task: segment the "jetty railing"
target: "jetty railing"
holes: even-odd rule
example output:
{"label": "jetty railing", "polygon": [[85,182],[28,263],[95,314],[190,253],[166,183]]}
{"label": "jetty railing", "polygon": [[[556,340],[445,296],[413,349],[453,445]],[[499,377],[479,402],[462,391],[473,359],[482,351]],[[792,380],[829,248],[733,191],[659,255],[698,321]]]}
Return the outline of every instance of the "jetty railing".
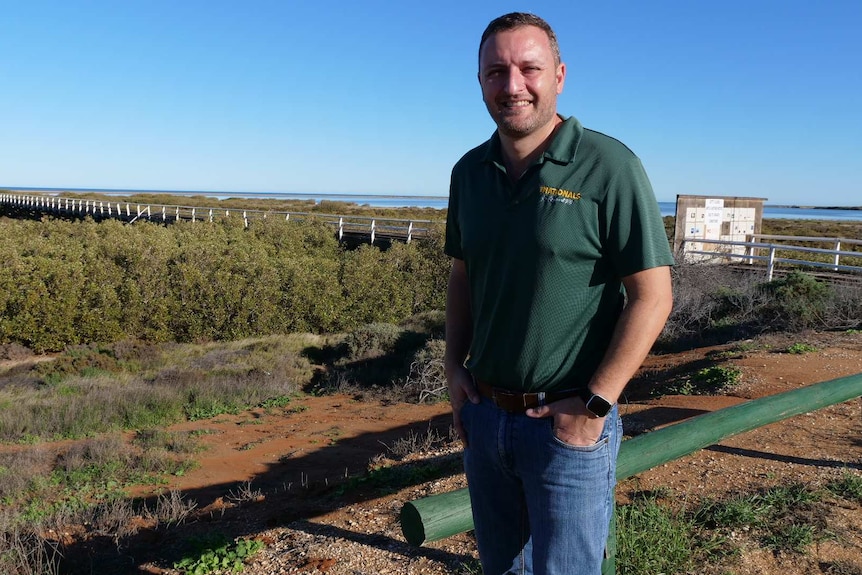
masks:
{"label": "jetty railing", "polygon": [[[664,428],[637,436],[622,442],[617,463],[616,478],[621,480],[702,449],[725,438],[745,432],[797,415],[813,411],[862,396],[862,373],[840,378],[753,400],[698,416]],[[402,532],[408,542],[417,546],[449,537],[473,529],[472,513],[467,488],[406,502],[400,513]],[[615,524],[613,524],[607,546],[608,558],[603,564],[602,575],[612,575],[615,571],[616,537]]]}
{"label": "jetty railing", "polygon": [[410,242],[427,236],[434,222],[429,220],[404,219],[305,212],[262,210],[125,202],[76,198],[39,194],[0,193],[0,204],[25,211],[76,217],[115,218],[131,223],[140,220],[168,223],[182,220],[194,222],[213,222],[218,218],[241,217],[246,228],[250,221],[271,218],[290,220],[316,219],[332,226],[339,240],[359,237],[368,239],[372,244],[381,239]]}
{"label": "jetty railing", "polygon": [[[841,246],[862,246],[862,240],[847,238],[838,238],[757,234],[751,234],[751,241],[739,241],[712,239],[686,239],[682,241],[682,251],[686,260],[691,255],[696,257],[697,261],[725,263],[731,261],[747,264],[763,263],[767,281],[771,281],[778,264],[825,269],[835,272],[848,272],[854,274],[862,274],[862,251],[843,250]],[[786,241],[821,242],[831,244],[831,248],[821,248],[783,243],[777,243]],[[709,244],[717,247],[711,250],[686,248],[692,244]],[[809,254],[811,259],[787,256],[794,253]],[[850,259],[854,265],[841,263],[841,258]],[[767,242],[756,240],[772,240]]]}

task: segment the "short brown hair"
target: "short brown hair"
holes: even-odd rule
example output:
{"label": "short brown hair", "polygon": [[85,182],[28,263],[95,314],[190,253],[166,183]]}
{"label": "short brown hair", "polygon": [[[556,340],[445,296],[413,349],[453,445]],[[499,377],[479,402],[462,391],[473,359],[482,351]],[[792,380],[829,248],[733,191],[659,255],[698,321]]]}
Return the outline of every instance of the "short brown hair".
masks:
{"label": "short brown hair", "polygon": [[481,53],[482,47],[487,39],[491,36],[500,32],[512,30],[527,26],[534,26],[539,28],[545,32],[548,37],[551,49],[554,57],[555,65],[559,65],[561,61],[560,50],[556,35],[550,25],[542,18],[533,14],[518,12],[513,12],[499,17],[491,21],[483,33],[481,39],[479,49],[479,58],[481,64]]}

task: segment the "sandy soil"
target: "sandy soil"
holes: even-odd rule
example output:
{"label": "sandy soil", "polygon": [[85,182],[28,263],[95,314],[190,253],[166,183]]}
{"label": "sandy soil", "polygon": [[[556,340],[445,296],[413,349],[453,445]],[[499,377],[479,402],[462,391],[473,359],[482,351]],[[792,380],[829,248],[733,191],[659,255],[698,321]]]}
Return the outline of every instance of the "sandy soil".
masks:
{"label": "sandy soil", "polygon": [[[243,572],[254,575],[276,573],[320,573],[354,575],[376,573],[411,574],[478,573],[472,536],[468,533],[418,548],[405,543],[397,519],[403,503],[422,496],[465,487],[455,443],[397,459],[390,450],[400,438],[426,436],[431,429],[447,438],[451,419],[447,405],[412,405],[340,395],[303,398],[281,410],[261,410],[176,426],[177,430],[206,429],[199,467],[157,489],[177,489],[199,505],[195,516],[184,525],[160,530],[143,524],[138,534],[118,546],[103,537],[70,540],[65,552],[82,573],[172,573],[179,542],[217,531],[229,537],[256,537],[268,545]],[[862,373],[862,334],[810,334],[789,338],[772,335],[750,342],[651,356],[629,389],[622,411],[628,433],[648,432],[687,418],[749,400],[848,375]],[[617,500],[624,503],[637,493],[662,488],[679,501],[796,482],[820,486],[848,471],[862,476],[862,401],[856,399],[741,434],[620,483]],[[805,555],[785,555],[750,546],[724,573],[739,575],[805,575],[823,573],[858,575],[862,572],[862,507],[836,501],[827,520],[836,537],[815,546]],[[723,395],[653,395],[661,387],[715,363],[741,369],[741,382]],[[376,464],[398,466],[415,459],[435,460],[438,471],[433,477],[420,477],[386,491],[371,482],[354,481]],[[790,344],[802,342],[817,347],[817,352],[795,355],[781,352]],[[136,489],[135,496],[150,497],[156,495],[152,486]]]}

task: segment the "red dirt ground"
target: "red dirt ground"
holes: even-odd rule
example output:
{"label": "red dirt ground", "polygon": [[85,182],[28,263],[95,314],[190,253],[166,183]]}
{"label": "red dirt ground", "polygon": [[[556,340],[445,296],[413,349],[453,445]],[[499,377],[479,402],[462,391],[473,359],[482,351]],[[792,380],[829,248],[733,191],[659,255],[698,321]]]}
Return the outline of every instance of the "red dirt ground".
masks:
{"label": "red dirt ground", "polygon": [[[201,438],[207,449],[198,456],[199,467],[157,489],[178,489],[198,503],[197,530],[230,527],[231,534],[253,535],[303,519],[342,533],[342,539],[365,542],[369,554],[398,544],[397,509],[412,498],[463,487],[463,476],[457,472],[383,496],[366,494],[360,490],[340,500],[322,487],[365,473],[372,458],[387,456],[388,448],[411,432],[422,435],[432,427],[447,437],[451,418],[447,404],[417,405],[339,396],[300,398],[282,410],[260,410],[175,426],[174,430],[207,430]],[[750,342],[651,356],[628,390],[629,400],[621,409],[628,432],[645,432],[703,413],[757,398],[848,375],[862,373],[862,333],[825,334],[813,333],[794,337],[770,336]],[[618,485],[618,499],[623,503],[636,492],[666,487],[680,500],[712,494],[719,495],[797,481],[820,486],[848,471],[862,475],[862,402],[857,399],[781,421],[725,440],[716,445],[632,477]],[[862,514],[858,505],[854,509],[835,510],[843,535],[840,542],[824,542],[802,559],[756,550],[744,553],[732,572],[736,575],[796,575],[839,572],[824,568],[839,560],[851,575],[862,573]],[[741,369],[741,382],[724,396],[677,395],[650,396],[649,389],[678,374],[691,373],[716,363]],[[120,555],[134,555],[132,572],[172,573],[164,559],[164,550],[189,533],[144,530]],[[335,550],[314,565],[306,558],[291,567],[249,567],[245,573],[361,573],[347,568],[348,559]],[[472,539],[466,534],[430,546],[422,561],[440,551],[470,556]],[[263,503],[246,512],[230,502],[244,482],[260,492]],[[816,347],[818,351],[797,355],[782,353],[790,344],[803,342]],[[386,528],[356,523],[357,513],[367,518],[384,513]],[[94,563],[100,546],[93,544],[75,550]],[[451,450],[423,456],[457,463],[457,454]],[[153,486],[135,489],[135,496],[153,495]],[[412,573],[446,573],[430,568]],[[337,548],[340,536],[331,536],[331,544]],[[404,572],[393,566],[391,573]]]}
{"label": "red dirt ground", "polygon": [[[447,405],[390,404],[338,396],[303,398],[306,410],[277,418],[255,412],[204,424],[219,433],[204,437],[210,449],[202,456],[200,468],[172,482],[171,487],[215,498],[228,486],[248,480],[262,487],[280,482],[286,496],[306,482],[336,481],[346,474],[355,475],[368,467],[368,461],[411,430],[422,434],[432,425],[445,434],[451,420]],[[629,403],[622,408],[624,420],[630,429],[648,431],[698,414],[815,383],[862,372],[862,334],[811,334],[790,337],[770,336],[747,343],[696,349],[680,353],[651,356],[629,390]],[[635,492],[666,487],[682,499],[711,494],[719,495],[797,481],[820,486],[848,470],[862,474],[862,403],[859,399],[787,419],[735,437],[620,483],[617,497],[622,503]],[[862,570],[862,515],[858,506],[845,518],[835,513],[847,535],[842,545],[825,542],[804,560],[756,550],[744,554],[734,574],[789,575],[827,572],[819,568],[838,560]],[[668,395],[650,399],[647,388],[677,373],[691,373],[715,363],[741,369],[741,381],[726,396]],[[356,504],[342,507],[321,507],[316,522],[355,531]],[[399,503],[420,495],[463,487],[463,476],[457,475],[428,487],[391,495]],[[806,343],[817,348],[816,352],[795,355],[782,352],[792,343]],[[293,497],[268,498],[277,506],[297,505]],[[461,550],[471,542],[456,538],[450,545]],[[368,514],[388,507],[377,499]],[[200,427],[201,423],[183,425],[181,429]],[[447,550],[447,541],[432,545]],[[338,551],[325,559],[339,560]]]}
{"label": "red dirt ground", "polygon": [[[370,460],[410,432],[424,433],[430,426],[446,431],[451,421],[447,404],[414,405],[338,395],[300,398],[279,416],[264,410],[250,411],[237,416],[220,416],[211,421],[180,424],[172,430],[206,429],[212,433],[202,436],[207,449],[198,459],[200,466],[183,477],[172,478],[168,488],[203,493],[211,490],[216,497],[220,486],[258,479],[280,467],[279,479],[297,484],[333,480],[365,470]],[[666,395],[646,399],[636,380],[628,387],[629,403],[620,409],[630,428],[654,429],[703,413],[815,383],[862,372],[862,334],[810,334],[802,338],[760,338],[749,351],[733,352],[739,344],[701,348],[679,353],[649,356],[642,370],[646,380],[676,371],[692,372],[708,364],[734,365],[743,371],[740,383],[725,395]],[[837,444],[838,462],[861,463],[859,401],[799,416],[721,443],[731,447],[769,449],[771,457],[747,457],[746,463],[792,457],[818,452]],[[816,347],[818,352],[799,354],[782,353],[790,343],[805,342]],[[659,478],[668,474],[662,468],[649,471],[641,477]],[[694,458],[719,458],[719,452],[710,451]],[[712,360],[724,350],[726,359]],[[665,480],[675,483],[673,472]]]}

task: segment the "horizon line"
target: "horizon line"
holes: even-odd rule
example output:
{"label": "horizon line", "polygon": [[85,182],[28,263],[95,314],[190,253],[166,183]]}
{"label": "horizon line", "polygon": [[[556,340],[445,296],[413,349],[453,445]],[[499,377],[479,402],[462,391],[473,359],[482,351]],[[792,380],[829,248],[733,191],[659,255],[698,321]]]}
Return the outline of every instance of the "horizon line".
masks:
{"label": "horizon line", "polygon": [[[224,190],[183,190],[136,188],[42,187],[21,186],[0,186],[0,190],[12,191],[57,192],[128,193],[153,193],[162,194],[218,196],[228,196],[232,194],[259,195],[275,196],[279,195],[310,198],[332,196],[349,197],[400,198],[429,199],[448,199],[449,195],[406,194],[342,192],[318,192],[254,191]],[[813,205],[808,205],[789,203],[764,203],[764,207],[804,209],[835,209],[862,210],[862,205],[839,205],[835,204]],[[676,204],[676,200],[657,200],[657,203]],[[735,196],[712,195],[708,197],[718,198]]]}

